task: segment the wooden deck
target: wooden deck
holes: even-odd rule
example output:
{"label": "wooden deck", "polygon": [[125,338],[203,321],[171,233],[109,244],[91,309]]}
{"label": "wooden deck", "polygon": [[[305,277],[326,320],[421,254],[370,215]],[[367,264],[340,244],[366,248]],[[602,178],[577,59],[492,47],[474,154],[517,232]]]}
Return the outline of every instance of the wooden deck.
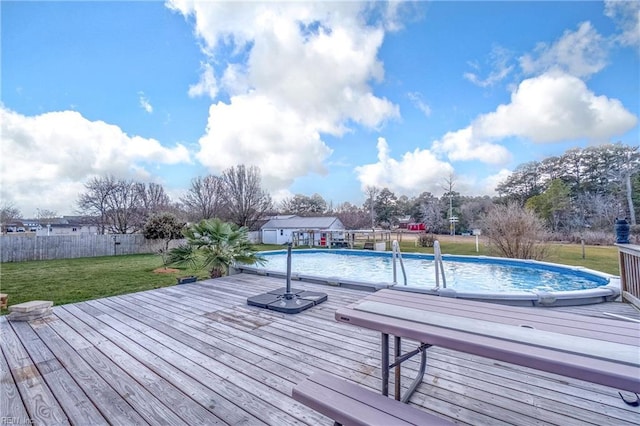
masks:
{"label": "wooden deck", "polygon": [[[10,322],[0,318],[2,356],[0,360],[0,424],[70,424],[87,425],[110,424],[220,424],[329,425],[333,422],[290,398],[292,388],[314,370],[324,370],[376,390],[380,388],[379,355],[379,334],[334,321],[334,309],[362,298],[366,293],[347,289],[294,282],[294,287],[328,292],[330,300],[298,315],[286,315],[246,306],[246,297],[284,286],[284,280],[243,274],[225,278],[55,307],[53,316],[28,323]],[[411,399],[411,404],[459,424],[488,425],[609,425],[640,424],[640,408],[625,405],[614,389],[439,348],[430,348],[425,380]],[[639,318],[638,312],[624,304],[605,304],[582,308],[567,308],[575,313],[598,315],[608,312]],[[408,385],[418,363],[412,360],[402,372]]]}

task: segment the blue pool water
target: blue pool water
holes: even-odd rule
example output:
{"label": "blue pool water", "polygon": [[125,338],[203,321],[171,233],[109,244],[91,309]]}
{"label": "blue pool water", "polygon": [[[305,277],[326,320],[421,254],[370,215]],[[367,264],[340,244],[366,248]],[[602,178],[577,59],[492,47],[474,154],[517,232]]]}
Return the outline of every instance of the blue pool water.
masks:
{"label": "blue pool water", "polygon": [[[464,256],[450,256],[444,255],[443,260],[447,286],[457,291],[501,293],[529,291],[546,291],[551,292],[593,289],[609,284],[609,279],[603,276],[569,267],[558,266],[546,263],[521,261],[508,259]],[[292,257],[292,273],[326,277],[336,277],[370,283],[393,282],[391,252],[362,252],[343,250],[294,250]],[[407,275],[408,286],[429,289],[435,287],[435,269],[433,255],[409,253],[403,253],[402,257]],[[259,268],[286,273],[286,251],[263,253],[264,258],[268,261]],[[397,281],[401,286],[404,282],[399,264],[397,270]]]}

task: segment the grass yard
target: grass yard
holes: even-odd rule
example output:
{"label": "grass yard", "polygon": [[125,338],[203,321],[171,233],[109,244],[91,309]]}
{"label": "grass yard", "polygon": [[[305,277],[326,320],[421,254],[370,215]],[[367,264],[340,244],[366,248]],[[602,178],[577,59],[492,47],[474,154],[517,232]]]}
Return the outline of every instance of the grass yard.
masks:
{"label": "grass yard", "polygon": [[[6,263],[0,264],[0,292],[9,294],[9,305],[15,304],[31,300],[51,300],[58,305],[175,285],[177,277],[187,275],[198,275],[202,280],[208,276],[205,271],[182,270],[168,273],[153,272],[162,267],[162,260],[160,256],[151,254],[71,259]],[[586,246],[586,259],[582,259],[581,249],[579,245],[558,244],[551,247],[550,256],[547,261],[564,264],[584,266],[596,270],[618,275],[618,252],[614,246]],[[481,242],[477,253],[475,247],[475,239],[469,238],[448,239],[442,238],[441,243],[442,253],[465,255],[491,255],[486,247]],[[413,241],[402,241],[401,250],[407,252],[434,253],[432,248],[416,247]],[[282,245],[260,245],[259,250],[284,249]],[[8,311],[2,310],[3,315]]]}
{"label": "grass yard", "polygon": [[150,254],[110,256],[103,257],[4,263],[0,264],[0,291],[9,295],[9,305],[15,304],[31,300],[52,300],[56,305],[164,287],[176,284],[176,277],[190,275],[192,271],[182,271],[170,273],[157,273],[153,271],[162,267],[162,259],[158,255]]}
{"label": "grass yard", "polygon": [[[543,261],[568,265],[580,266],[614,275],[619,275],[618,254],[618,249],[614,246],[585,246],[585,258],[582,260],[582,249],[580,245],[574,244],[550,244],[549,255]],[[479,251],[476,252],[475,238],[456,237],[456,239],[440,239],[441,250],[443,254],[466,255],[482,255],[489,256],[493,255],[487,247],[481,241],[478,246]],[[433,248],[428,248],[416,247],[413,241],[403,241],[401,244],[401,251],[406,252],[412,252],[433,253]]]}

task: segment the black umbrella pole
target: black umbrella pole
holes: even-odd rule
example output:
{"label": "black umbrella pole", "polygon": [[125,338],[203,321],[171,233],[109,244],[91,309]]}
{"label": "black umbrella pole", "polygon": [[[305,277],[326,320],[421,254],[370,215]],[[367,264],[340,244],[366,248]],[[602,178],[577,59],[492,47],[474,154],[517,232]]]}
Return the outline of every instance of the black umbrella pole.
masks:
{"label": "black umbrella pole", "polygon": [[287,265],[286,288],[286,292],[285,297],[289,299],[290,299],[292,295],[291,290],[291,272],[292,250],[292,245],[290,242],[286,245],[288,246],[287,251]]}

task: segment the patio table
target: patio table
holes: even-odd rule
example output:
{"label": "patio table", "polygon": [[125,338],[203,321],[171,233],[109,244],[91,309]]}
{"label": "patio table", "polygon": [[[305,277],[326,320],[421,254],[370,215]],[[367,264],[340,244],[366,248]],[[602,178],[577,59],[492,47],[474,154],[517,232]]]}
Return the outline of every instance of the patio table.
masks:
{"label": "patio table", "polygon": [[[335,316],[337,321],[381,332],[381,351],[382,395],[388,395],[390,369],[395,369],[395,399],[406,402],[421,382],[426,368],[426,351],[431,346],[437,346],[608,386],[621,390],[640,393],[640,324],[618,320],[569,314],[549,308],[522,308],[492,303],[471,301],[389,289],[383,289],[336,311]],[[405,394],[401,397],[401,363],[418,354],[422,355],[418,375]],[[416,349],[403,355],[401,346],[404,337],[421,343]],[[389,335],[394,336],[394,359],[390,364]]]}

